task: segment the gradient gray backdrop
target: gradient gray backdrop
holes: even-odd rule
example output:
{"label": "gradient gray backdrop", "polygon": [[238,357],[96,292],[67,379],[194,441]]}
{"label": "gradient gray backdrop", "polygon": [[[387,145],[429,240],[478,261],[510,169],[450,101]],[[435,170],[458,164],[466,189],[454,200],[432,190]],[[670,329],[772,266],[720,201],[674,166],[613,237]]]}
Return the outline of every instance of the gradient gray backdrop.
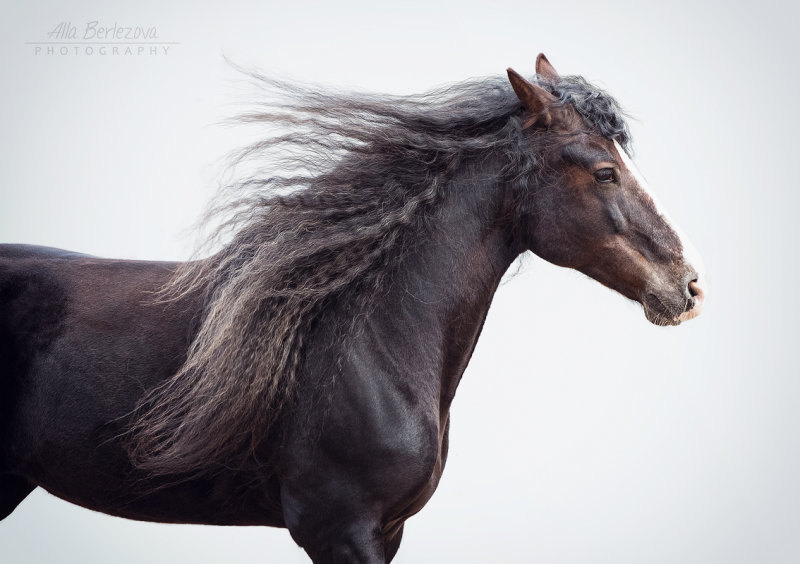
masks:
{"label": "gradient gray backdrop", "polygon": [[[796,2],[643,2],[568,0],[557,2],[340,2],[321,4],[262,2],[188,2],[170,7],[164,2],[3,2],[0,26],[0,109],[0,241],[51,245],[110,257],[168,259],[187,258],[194,241],[189,229],[214,187],[221,157],[245,140],[237,131],[215,125],[251,96],[221,55],[247,66],[336,86],[407,94],[468,77],[504,73],[507,65],[531,75],[536,54],[543,50],[562,74],[580,73],[611,91],[636,119],[631,121],[639,167],[660,190],[660,198],[705,257],[711,289],[704,315],[679,328],[656,328],[646,323],[640,308],[583,276],[531,257],[520,274],[501,286],[452,410],[451,458],[437,493],[421,513],[409,521],[397,563],[793,563],[800,562],[800,388],[797,365],[798,258],[798,6]],[[306,562],[285,530],[162,525],[128,521],[87,511],[37,490],[0,527],[0,561],[5,563]],[[82,28],[90,20],[157,27],[161,40],[178,42],[166,56],[37,56],[32,45],[63,20]]]}

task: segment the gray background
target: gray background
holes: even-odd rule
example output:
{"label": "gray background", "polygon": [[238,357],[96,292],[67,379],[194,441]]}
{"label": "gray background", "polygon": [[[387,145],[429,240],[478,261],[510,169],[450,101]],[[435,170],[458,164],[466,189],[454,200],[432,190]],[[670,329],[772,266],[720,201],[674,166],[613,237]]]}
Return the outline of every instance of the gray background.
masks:
{"label": "gray background", "polygon": [[[418,92],[449,81],[504,72],[507,65],[531,75],[536,54],[543,50],[562,74],[580,73],[611,91],[631,113],[637,161],[671,213],[704,255],[711,289],[705,314],[680,328],[656,328],[645,322],[641,308],[582,276],[531,257],[520,274],[501,287],[452,411],[451,456],[437,495],[409,524],[396,562],[691,563],[793,563],[800,562],[800,386],[794,357],[797,346],[797,69],[797,2],[492,2],[339,2],[322,5],[229,0],[168,6],[163,2],[4,2],[0,27],[2,133],[0,151],[0,240],[51,245],[111,257],[166,259],[187,258],[195,241],[189,229],[213,191],[221,157],[246,140],[237,131],[215,125],[253,97],[221,55],[248,66],[330,85],[398,93]],[[86,562],[305,562],[285,530],[159,525],[122,520],[80,509],[38,490],[0,525],[0,560],[7,563]],[[29,42],[40,41],[62,20],[81,28],[89,21],[158,27],[161,40],[178,42],[166,57],[36,56]]]}

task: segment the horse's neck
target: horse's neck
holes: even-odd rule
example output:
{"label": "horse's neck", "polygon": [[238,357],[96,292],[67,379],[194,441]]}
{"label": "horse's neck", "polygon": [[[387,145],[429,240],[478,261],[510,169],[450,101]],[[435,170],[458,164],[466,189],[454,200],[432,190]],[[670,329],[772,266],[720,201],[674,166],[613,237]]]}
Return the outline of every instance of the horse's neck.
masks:
{"label": "horse's neck", "polygon": [[487,180],[482,182],[455,184],[448,189],[428,237],[406,262],[403,270],[382,308],[380,325],[386,339],[402,339],[401,351],[413,348],[414,359],[404,358],[402,362],[423,379],[438,379],[439,404],[444,413],[448,409],[462,374],[472,354],[494,294],[503,275],[520,251],[512,244],[508,228],[503,223],[504,212],[503,191],[495,182]]}

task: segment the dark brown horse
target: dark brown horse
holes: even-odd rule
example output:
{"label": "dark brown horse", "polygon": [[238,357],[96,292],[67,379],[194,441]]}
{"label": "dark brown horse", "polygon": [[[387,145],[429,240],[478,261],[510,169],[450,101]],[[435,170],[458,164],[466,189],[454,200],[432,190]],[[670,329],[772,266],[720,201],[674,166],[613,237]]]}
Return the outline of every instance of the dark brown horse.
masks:
{"label": "dark brown horse", "polygon": [[6,517],[37,485],[72,503],[118,516],[149,521],[286,527],[315,562],[390,562],[399,547],[404,521],[421,509],[435,491],[447,458],[449,409],[501,277],[518,255],[529,250],[558,265],[576,269],[642,305],[647,319],[659,325],[676,325],[699,314],[706,292],[698,258],[649,193],[628,157],[629,134],[616,101],[578,76],[560,77],[542,54],[531,82],[509,69],[506,79],[473,80],[415,97],[333,94],[256,77],[273,96],[244,120],[274,127],[270,136],[239,153],[236,163],[278,163],[274,168],[255,168],[221,195],[221,244],[209,257],[183,264],[108,260],[52,249],[19,245],[0,245],[0,518]]}

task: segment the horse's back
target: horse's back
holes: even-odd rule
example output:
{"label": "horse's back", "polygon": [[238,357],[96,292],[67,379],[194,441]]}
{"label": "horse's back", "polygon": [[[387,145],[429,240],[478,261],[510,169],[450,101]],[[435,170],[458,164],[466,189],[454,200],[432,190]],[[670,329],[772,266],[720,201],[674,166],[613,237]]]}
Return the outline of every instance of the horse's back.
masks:
{"label": "horse's back", "polygon": [[43,349],[51,341],[59,326],[64,304],[64,292],[57,279],[56,269],[45,267],[42,262],[57,258],[63,258],[72,255],[66,251],[29,245],[0,245],[0,428],[4,447],[7,443],[10,421],[13,417],[17,397],[20,391],[23,376],[37,350]]}
{"label": "horse's back", "polygon": [[172,301],[156,301],[153,294],[169,280],[177,263],[103,259],[56,249],[18,245],[0,245],[0,520],[7,514],[37,485],[66,500],[99,511],[130,518],[169,522],[281,525],[282,519],[274,501],[264,502],[265,491],[253,492],[255,480],[248,474],[242,477],[233,472],[221,473],[212,480],[192,480],[145,495],[147,476],[133,469],[123,443],[130,416],[143,394],[169,377],[182,365],[196,328],[203,298],[198,292]]}
{"label": "horse's back", "polygon": [[29,245],[0,245],[0,519],[4,518],[35,488],[35,484],[20,475],[5,473],[13,468],[13,460],[19,449],[14,422],[20,418],[20,396],[26,392],[25,375],[37,350],[44,348],[57,331],[64,301],[64,293],[57,281],[57,276],[52,268],[45,268],[40,262],[55,259],[64,259],[88,256],[59,249]]}
{"label": "horse's back", "polygon": [[[53,248],[24,245],[0,245],[0,471],[20,468],[19,446],[23,444],[45,449],[48,441],[59,442],[65,435],[91,432],[97,422],[119,416],[132,407],[144,388],[161,380],[180,364],[186,343],[186,318],[153,303],[152,293],[165,283],[175,264],[103,259]],[[181,323],[180,332],[176,332],[173,323]]]}
{"label": "horse's back", "polygon": [[15,385],[35,354],[45,349],[53,340],[62,324],[67,300],[67,290],[61,279],[66,263],[76,260],[93,258],[86,255],[49,247],[16,245],[0,245],[0,402],[3,408],[1,413],[9,413],[7,403],[13,395]]}
{"label": "horse's back", "polygon": [[58,259],[81,258],[97,258],[90,255],[52,247],[24,244],[0,244],[0,260],[27,259]]}

